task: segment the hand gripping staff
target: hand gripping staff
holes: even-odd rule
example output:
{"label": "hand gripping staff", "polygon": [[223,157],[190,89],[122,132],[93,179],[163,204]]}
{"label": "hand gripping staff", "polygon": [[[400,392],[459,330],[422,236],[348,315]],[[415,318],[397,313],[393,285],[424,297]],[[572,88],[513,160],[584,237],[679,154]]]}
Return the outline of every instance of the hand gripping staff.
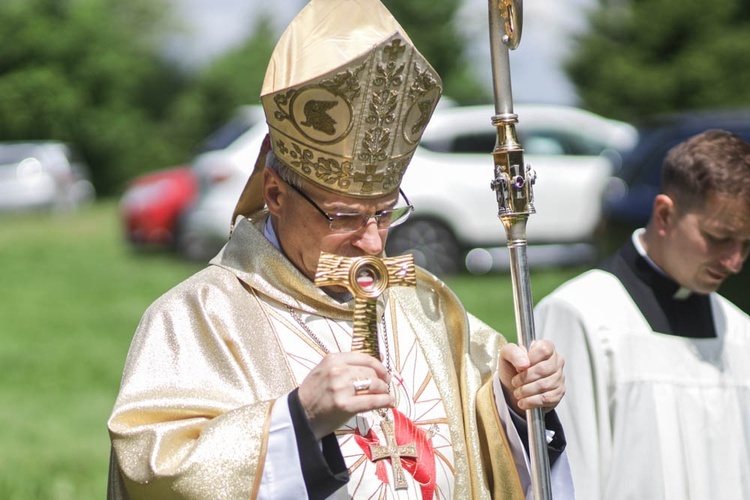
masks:
{"label": "hand gripping staff", "polygon": [[[520,42],[522,27],[522,0],[489,0],[489,19],[491,55],[495,108],[492,124],[497,128],[497,141],[493,151],[494,167],[494,178],[491,183],[491,189],[495,191],[498,204],[498,215],[506,231],[513,291],[516,324],[519,340],[528,350],[535,338],[533,316],[533,306],[527,257],[526,224],[529,215],[534,213],[532,186],[537,174],[524,162],[523,149],[518,142],[515,127],[519,117],[513,112],[513,104],[509,58],[509,51],[517,48]],[[551,500],[550,467],[546,441],[543,408],[536,408],[526,411],[528,429],[532,484],[535,500]]]}

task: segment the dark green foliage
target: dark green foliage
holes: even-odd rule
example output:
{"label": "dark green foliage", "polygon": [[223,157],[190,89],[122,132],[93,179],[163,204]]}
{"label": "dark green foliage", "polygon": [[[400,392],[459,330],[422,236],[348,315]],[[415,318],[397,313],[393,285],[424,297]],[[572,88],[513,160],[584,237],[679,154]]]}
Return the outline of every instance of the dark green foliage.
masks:
{"label": "dark green foliage", "polygon": [[567,72],[577,89],[584,107],[608,116],[629,120],[640,116],[684,110],[750,105],[746,82],[750,81],[750,4],[744,0],[716,0],[707,3],[701,0],[600,0],[600,6],[590,14],[590,30],[578,38],[578,48],[567,62]]}
{"label": "dark green foliage", "polygon": [[180,72],[159,57],[160,31],[168,20],[163,2],[148,0],[132,0],[125,2],[114,0],[6,0],[0,6],[0,96],[0,140],[57,139],[70,142],[76,146],[90,165],[93,179],[100,194],[112,194],[131,174],[173,159],[178,155],[159,140],[158,128],[171,97],[183,84]]}
{"label": "dark green foliage", "polygon": [[441,77],[444,85],[444,94],[462,104],[488,103],[491,98],[489,91],[480,84],[476,77],[476,71],[467,62],[465,55],[467,41],[460,33],[455,23],[456,13],[463,3],[459,0],[382,0],[384,4],[404,28],[417,48],[431,64]]}
{"label": "dark green foliage", "polygon": [[261,15],[252,34],[245,43],[223,55],[197,75],[192,85],[173,104],[170,122],[174,124],[169,134],[171,140],[188,150],[194,148],[200,140],[227,120],[238,106],[246,104],[259,104],[261,88],[265,74],[266,66],[275,46],[278,36],[271,27],[270,19]]}

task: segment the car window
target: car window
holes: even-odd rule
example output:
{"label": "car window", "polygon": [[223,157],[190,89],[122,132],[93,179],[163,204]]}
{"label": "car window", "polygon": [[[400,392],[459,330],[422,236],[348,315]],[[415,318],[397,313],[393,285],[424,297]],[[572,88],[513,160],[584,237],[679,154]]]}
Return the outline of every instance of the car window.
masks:
{"label": "car window", "polygon": [[35,147],[27,144],[7,144],[0,146],[0,164],[5,165],[19,162],[29,157],[35,156]]}
{"label": "car window", "polygon": [[558,141],[553,138],[538,136],[533,136],[523,141],[522,142],[524,150],[529,154],[536,155],[565,155],[566,153],[564,146]]}
{"label": "car window", "polygon": [[[607,148],[604,144],[584,137],[578,133],[561,130],[539,129],[531,130],[517,130],[518,139],[527,154],[538,155],[597,155]],[[462,133],[457,134],[452,138],[435,138],[425,139],[420,143],[425,148],[435,152],[454,153],[489,153],[494,149],[496,140],[496,133],[494,129],[488,127],[487,131]]]}
{"label": "car window", "polygon": [[262,110],[259,106],[249,106],[236,113],[235,116],[212,133],[204,140],[198,150],[198,154],[227,148],[232,143],[260,121],[263,117]]}
{"label": "car window", "polygon": [[249,123],[245,118],[236,118],[226,123],[205,139],[198,151],[199,153],[223,149],[230,145],[236,139],[252,127],[255,122]]}
{"label": "car window", "polygon": [[554,129],[544,129],[540,128],[526,131],[519,130],[518,134],[519,140],[527,153],[532,154],[582,155],[598,155],[607,147],[604,143],[587,138],[580,134],[573,131]]}
{"label": "car window", "polygon": [[488,132],[473,133],[457,135],[454,140],[448,151],[455,153],[482,153],[486,154],[492,152],[495,146],[496,138],[496,133],[493,129],[488,127]]}
{"label": "car window", "polygon": [[[656,189],[660,186],[661,169],[664,159],[671,148],[697,134],[704,130],[704,127],[698,130],[692,129],[682,132],[677,135],[673,134],[667,138],[662,138],[661,142],[649,153],[635,164],[637,171],[629,183],[633,186],[649,185]],[[728,127],[726,128],[739,136],[746,141],[750,141],[750,129],[740,129]]]}

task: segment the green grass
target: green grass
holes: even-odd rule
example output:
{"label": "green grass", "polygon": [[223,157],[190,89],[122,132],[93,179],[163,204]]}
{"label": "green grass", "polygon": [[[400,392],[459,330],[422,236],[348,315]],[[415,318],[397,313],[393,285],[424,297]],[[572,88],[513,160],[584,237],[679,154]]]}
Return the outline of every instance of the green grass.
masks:
{"label": "green grass", "polygon": [[[144,310],[155,298],[203,266],[179,260],[166,253],[133,253],[124,242],[115,203],[100,203],[77,214],[53,216],[38,214],[0,217],[0,423],[0,500],[74,500],[104,498],[109,450],[106,422],[115,399],[127,350],[133,333]],[[510,279],[506,274],[479,277],[461,276],[447,280],[470,311],[512,339],[515,335]],[[532,272],[532,289],[537,300],[579,270]]]}
{"label": "green grass", "polygon": [[114,203],[92,207],[79,214],[58,216],[28,215],[0,218],[0,322],[0,470],[0,499],[91,499],[104,497],[109,449],[106,420],[114,402],[128,345],[141,314],[151,301],[196,270],[198,266],[160,255],[142,255],[131,253],[123,241]]}
{"label": "green grass", "polygon": [[[517,338],[514,312],[513,295],[511,279],[509,274],[504,273],[479,276],[463,275],[450,278],[446,282],[460,298],[467,310],[500,332],[510,341],[515,342]],[[563,282],[582,272],[585,268],[564,268],[557,269],[532,270],[530,276],[534,303],[551,292]]]}

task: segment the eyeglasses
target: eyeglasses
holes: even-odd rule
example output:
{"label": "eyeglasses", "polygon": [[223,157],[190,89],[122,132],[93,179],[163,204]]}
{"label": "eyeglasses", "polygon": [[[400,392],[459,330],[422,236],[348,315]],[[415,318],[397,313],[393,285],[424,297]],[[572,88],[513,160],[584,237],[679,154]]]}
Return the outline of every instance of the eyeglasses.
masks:
{"label": "eyeglasses", "polygon": [[388,229],[403,223],[408,219],[414,208],[410,203],[408,199],[401,189],[398,190],[406,205],[391,209],[381,210],[371,214],[361,213],[357,212],[353,213],[339,213],[329,214],[316,204],[308,195],[292,184],[287,184],[298,193],[329,221],[329,226],[332,232],[338,232],[342,233],[351,232],[356,232],[367,224],[371,218],[375,218],[378,229]]}

